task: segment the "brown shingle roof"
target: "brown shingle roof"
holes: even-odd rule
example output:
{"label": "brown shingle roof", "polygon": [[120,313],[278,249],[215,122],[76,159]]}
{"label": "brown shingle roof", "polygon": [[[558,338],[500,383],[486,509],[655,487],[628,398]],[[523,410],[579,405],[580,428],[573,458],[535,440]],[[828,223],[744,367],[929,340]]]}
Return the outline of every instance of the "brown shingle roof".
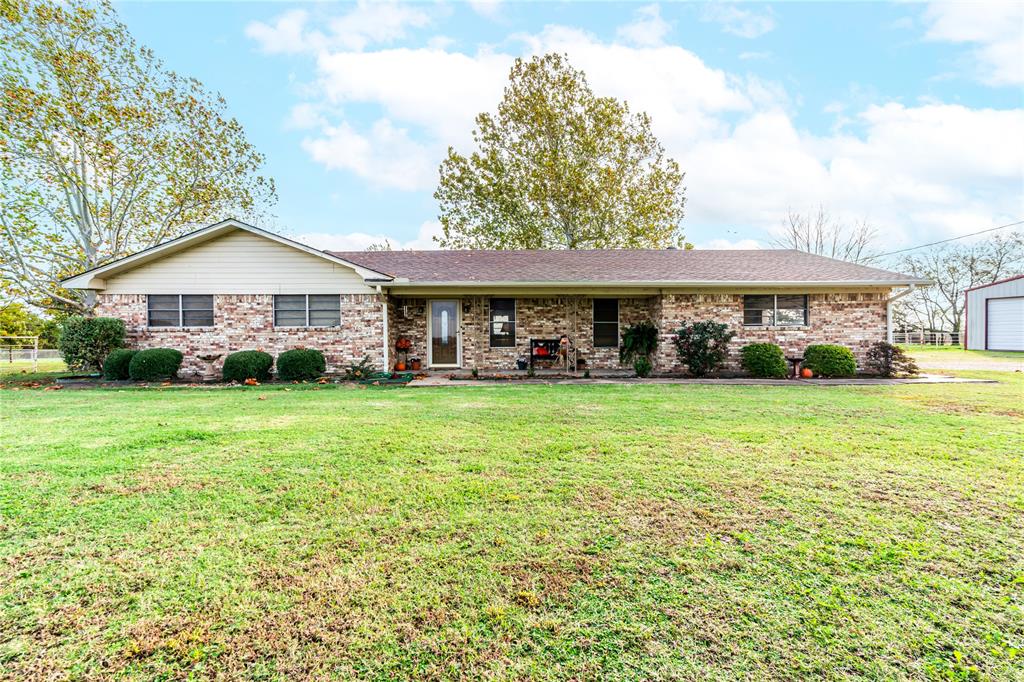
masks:
{"label": "brown shingle roof", "polygon": [[923,281],[903,274],[792,250],[526,250],[505,251],[485,250],[428,250],[421,251],[327,252],[335,256],[373,270],[415,283],[596,283],[800,283],[848,283],[889,285]]}

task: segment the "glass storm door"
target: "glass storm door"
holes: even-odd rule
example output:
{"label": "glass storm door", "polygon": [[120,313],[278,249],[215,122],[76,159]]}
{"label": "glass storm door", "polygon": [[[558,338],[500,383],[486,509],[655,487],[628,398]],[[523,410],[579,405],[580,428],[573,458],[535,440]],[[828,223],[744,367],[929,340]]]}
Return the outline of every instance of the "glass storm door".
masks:
{"label": "glass storm door", "polygon": [[435,366],[458,366],[459,362],[458,320],[459,310],[458,301],[430,301],[430,328],[431,348],[430,365]]}

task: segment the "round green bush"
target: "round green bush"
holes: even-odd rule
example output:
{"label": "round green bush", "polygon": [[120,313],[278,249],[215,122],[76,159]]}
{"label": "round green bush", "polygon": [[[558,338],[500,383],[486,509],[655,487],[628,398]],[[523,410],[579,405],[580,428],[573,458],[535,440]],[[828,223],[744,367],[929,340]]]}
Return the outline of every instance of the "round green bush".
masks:
{"label": "round green bush", "polygon": [[817,375],[824,377],[853,377],[856,373],[856,363],[855,358],[851,350],[843,346],[823,344],[809,346],[805,348],[803,366],[809,368]]}
{"label": "round green bush", "polygon": [[174,378],[182,362],[183,356],[180,351],[167,348],[152,348],[138,351],[131,360],[129,364],[129,375],[132,380],[139,381],[153,381]]}
{"label": "round green bush", "polygon": [[744,346],[741,350],[741,366],[754,377],[763,378],[785,378],[787,374],[787,364],[782,349],[777,345],[770,343],[757,343]]}
{"label": "round green bush", "polygon": [[277,359],[277,373],[279,378],[286,381],[301,380],[311,380],[322,376],[326,369],[326,363],[324,355],[319,350],[302,348],[282,352]]}
{"label": "round green bush", "polygon": [[132,359],[138,351],[122,348],[112,350],[103,363],[103,378],[109,380],[127,380],[129,377],[129,366]]}
{"label": "round green bush", "polygon": [[255,350],[232,352],[225,360],[222,370],[222,377],[225,382],[235,381],[242,382],[250,378],[260,381],[269,380],[271,368],[273,364],[273,357],[266,352]]}
{"label": "round green bush", "polygon": [[113,349],[124,347],[125,337],[125,326],[123,321],[117,318],[72,316],[63,321],[58,347],[65,362],[70,368],[76,370],[101,369],[104,359]]}

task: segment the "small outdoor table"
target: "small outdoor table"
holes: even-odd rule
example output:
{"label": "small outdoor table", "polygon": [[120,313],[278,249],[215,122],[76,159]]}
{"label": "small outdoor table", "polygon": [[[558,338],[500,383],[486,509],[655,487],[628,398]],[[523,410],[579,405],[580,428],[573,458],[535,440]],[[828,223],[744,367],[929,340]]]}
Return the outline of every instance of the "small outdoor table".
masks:
{"label": "small outdoor table", "polygon": [[791,356],[787,356],[786,360],[790,362],[792,366],[791,379],[795,379],[799,377],[799,365],[804,359],[803,357]]}

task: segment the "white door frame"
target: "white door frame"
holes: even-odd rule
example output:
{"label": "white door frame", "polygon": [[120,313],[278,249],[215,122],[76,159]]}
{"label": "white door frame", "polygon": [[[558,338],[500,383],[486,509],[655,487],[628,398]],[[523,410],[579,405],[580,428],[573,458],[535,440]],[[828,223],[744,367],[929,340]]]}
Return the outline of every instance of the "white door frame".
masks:
{"label": "white door frame", "polygon": [[[461,314],[462,303],[461,299],[448,298],[444,299],[428,299],[427,304],[427,345],[428,367],[435,368],[459,368],[462,364],[462,351]],[[432,307],[435,302],[442,303],[453,303],[456,311],[455,320],[455,333],[457,345],[457,362],[454,364],[434,364],[432,356],[433,336],[433,331],[432,327],[433,321]]]}

